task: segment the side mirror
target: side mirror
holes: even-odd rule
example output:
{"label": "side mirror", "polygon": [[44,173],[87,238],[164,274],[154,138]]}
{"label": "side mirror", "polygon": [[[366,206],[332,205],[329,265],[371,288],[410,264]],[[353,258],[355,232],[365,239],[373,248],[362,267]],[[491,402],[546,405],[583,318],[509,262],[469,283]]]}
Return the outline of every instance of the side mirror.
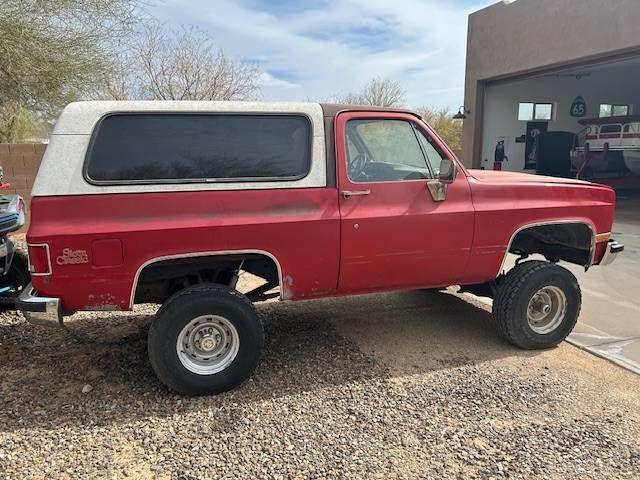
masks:
{"label": "side mirror", "polygon": [[438,178],[442,183],[448,184],[453,182],[455,178],[457,173],[457,169],[455,164],[452,160],[448,159],[442,159],[440,165],[439,171]]}
{"label": "side mirror", "polygon": [[447,185],[453,182],[457,173],[457,169],[455,163],[449,159],[442,159],[440,165],[437,179],[432,179],[427,181],[427,187],[434,202],[441,202],[446,199]]}

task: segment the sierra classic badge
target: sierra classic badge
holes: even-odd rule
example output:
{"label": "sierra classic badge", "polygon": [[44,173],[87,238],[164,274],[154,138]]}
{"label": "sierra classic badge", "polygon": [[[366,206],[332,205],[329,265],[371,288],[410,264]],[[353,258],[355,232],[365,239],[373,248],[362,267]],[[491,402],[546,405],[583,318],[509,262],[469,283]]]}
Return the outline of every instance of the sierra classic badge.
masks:
{"label": "sierra classic badge", "polygon": [[88,263],[88,255],[86,250],[73,250],[69,248],[64,248],[62,255],[60,255],[56,258],[56,262],[58,265],[77,264],[83,264]]}

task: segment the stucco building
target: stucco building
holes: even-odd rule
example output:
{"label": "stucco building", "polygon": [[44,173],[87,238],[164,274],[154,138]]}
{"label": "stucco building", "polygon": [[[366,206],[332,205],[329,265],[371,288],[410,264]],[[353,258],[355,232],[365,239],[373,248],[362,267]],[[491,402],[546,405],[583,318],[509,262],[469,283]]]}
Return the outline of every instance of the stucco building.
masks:
{"label": "stucco building", "polygon": [[[466,117],[464,124],[462,158],[466,165],[478,168],[493,168],[497,144],[501,141],[506,158],[502,164],[504,170],[536,171],[536,151],[541,145],[535,142],[536,135],[547,132],[565,132],[575,145],[579,140],[583,148],[589,128],[589,118],[602,124],[608,116],[622,123],[621,128],[633,133],[636,126],[625,127],[622,117],[640,114],[640,0],[517,0],[510,2],[502,1],[474,13],[469,16],[465,96],[464,102]],[[621,168],[610,165],[599,170]]]}

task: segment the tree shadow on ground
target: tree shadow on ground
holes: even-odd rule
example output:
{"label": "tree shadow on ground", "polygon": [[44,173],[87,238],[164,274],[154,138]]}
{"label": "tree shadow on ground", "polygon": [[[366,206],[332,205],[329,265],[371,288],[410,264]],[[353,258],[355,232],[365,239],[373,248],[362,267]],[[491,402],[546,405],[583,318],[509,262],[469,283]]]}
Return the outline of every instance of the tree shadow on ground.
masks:
{"label": "tree shadow on ground", "polygon": [[[535,353],[518,350],[502,341],[491,326],[489,312],[452,294],[429,291],[411,291],[290,303],[267,303],[258,305],[258,311],[265,324],[266,338],[264,358],[248,382],[231,392],[216,396],[189,398],[171,393],[157,381],[148,363],[146,353],[146,332],[153,310],[123,314],[94,313],[76,315],[69,323],[70,328],[81,333],[83,340],[78,341],[62,330],[49,330],[30,325],[18,314],[0,324],[0,432],[26,428],[53,429],[71,425],[88,426],[125,423],[146,418],[168,416],[176,412],[195,411],[256,402],[359,382],[382,381],[390,378],[481,363],[511,356],[531,356]],[[92,385],[92,392],[82,393],[84,384]],[[101,339],[97,343],[86,339]]]}

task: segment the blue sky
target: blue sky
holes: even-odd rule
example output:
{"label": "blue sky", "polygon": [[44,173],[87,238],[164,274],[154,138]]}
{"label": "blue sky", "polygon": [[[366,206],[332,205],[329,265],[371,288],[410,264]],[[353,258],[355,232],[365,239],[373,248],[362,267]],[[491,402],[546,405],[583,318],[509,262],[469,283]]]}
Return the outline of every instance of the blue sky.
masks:
{"label": "blue sky", "polygon": [[257,63],[264,72],[264,87],[262,96],[263,100],[323,100],[331,96],[359,90],[373,76],[388,77],[399,81],[407,92],[407,106],[447,106],[455,110],[463,101],[467,14],[496,2],[491,0],[328,0],[306,1],[284,0],[158,0],[151,12],[161,20],[173,24],[196,25],[212,34],[216,43],[228,54],[239,60]]}

